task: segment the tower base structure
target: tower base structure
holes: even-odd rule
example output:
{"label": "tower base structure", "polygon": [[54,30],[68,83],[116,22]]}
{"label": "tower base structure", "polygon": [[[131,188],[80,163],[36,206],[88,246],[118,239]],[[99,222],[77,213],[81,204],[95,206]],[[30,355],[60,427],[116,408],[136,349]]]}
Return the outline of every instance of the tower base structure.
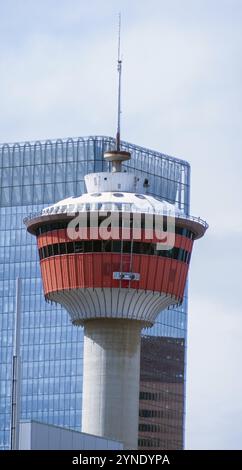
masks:
{"label": "tower base structure", "polygon": [[123,443],[125,449],[137,449],[138,435],[139,397],[140,355],[140,339],[143,323],[139,321],[122,319],[99,319],[86,321],[84,327],[84,356],[82,418],[82,432],[114,439]]}

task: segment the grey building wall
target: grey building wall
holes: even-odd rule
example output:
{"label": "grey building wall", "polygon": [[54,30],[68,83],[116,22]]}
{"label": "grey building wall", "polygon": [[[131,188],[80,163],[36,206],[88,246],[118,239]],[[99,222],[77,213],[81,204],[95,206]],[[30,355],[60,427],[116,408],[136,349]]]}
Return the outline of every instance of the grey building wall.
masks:
{"label": "grey building wall", "polygon": [[122,443],[115,441],[88,434],[66,429],[60,427],[32,421],[32,422],[20,422],[19,445],[19,450],[98,450],[119,450],[123,449]]}

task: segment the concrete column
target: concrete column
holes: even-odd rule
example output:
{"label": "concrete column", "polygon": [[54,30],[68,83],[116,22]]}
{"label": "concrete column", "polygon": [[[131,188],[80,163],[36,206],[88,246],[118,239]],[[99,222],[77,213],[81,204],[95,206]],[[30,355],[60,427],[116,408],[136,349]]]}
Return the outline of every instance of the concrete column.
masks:
{"label": "concrete column", "polygon": [[140,360],[140,335],[143,323],[135,320],[107,319],[86,320],[84,327],[84,355],[82,425],[82,431],[96,435],[117,440],[123,442],[126,449],[137,449],[138,433],[139,398]]}

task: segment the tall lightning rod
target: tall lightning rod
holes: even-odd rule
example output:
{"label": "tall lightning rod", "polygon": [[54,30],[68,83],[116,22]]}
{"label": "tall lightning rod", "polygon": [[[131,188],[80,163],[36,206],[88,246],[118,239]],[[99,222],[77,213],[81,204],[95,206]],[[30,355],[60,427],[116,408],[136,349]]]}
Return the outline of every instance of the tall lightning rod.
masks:
{"label": "tall lightning rod", "polygon": [[116,144],[116,150],[120,152],[120,132],[121,112],[121,81],[122,63],[120,51],[121,28],[121,13],[119,13],[118,30],[118,58],[117,62],[118,78],[118,110],[117,123]]}

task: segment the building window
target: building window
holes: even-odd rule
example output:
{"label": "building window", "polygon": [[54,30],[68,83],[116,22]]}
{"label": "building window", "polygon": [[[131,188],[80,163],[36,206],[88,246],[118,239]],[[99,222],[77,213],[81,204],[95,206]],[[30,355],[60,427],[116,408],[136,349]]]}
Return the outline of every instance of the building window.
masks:
{"label": "building window", "polygon": [[151,243],[114,240],[108,239],[110,240],[90,240],[71,242],[49,245],[39,249],[39,255],[41,259],[57,255],[76,253],[88,253],[107,252],[131,254],[132,253],[137,254],[150,255],[169,258],[178,260],[188,264],[190,260],[190,253],[180,248],[175,247],[170,250],[156,250],[156,244]]}

